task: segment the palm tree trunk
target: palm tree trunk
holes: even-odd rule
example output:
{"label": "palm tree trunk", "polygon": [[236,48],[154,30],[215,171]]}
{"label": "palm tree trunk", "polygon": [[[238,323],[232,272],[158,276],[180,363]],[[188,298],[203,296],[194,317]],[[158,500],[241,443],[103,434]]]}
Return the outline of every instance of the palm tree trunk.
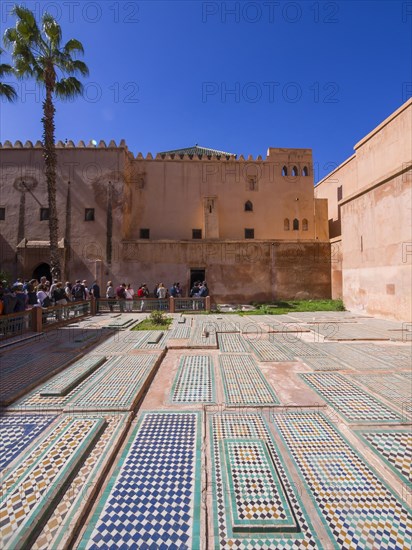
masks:
{"label": "palm tree trunk", "polygon": [[43,155],[45,163],[45,171],[48,195],[49,219],[50,251],[50,264],[52,277],[61,280],[61,269],[58,245],[58,222],[56,200],[56,172],[57,158],[55,148],[55,125],[54,121],[55,109],[53,102],[52,96],[55,85],[55,74],[53,66],[45,69],[45,79],[46,97],[43,103],[43,116],[42,120],[43,126]]}

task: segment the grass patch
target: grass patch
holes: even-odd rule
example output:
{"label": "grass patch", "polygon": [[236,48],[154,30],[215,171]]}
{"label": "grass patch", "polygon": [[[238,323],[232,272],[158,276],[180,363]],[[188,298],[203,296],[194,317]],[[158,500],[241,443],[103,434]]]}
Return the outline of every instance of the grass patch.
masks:
{"label": "grass patch", "polygon": [[274,304],[266,304],[256,305],[256,310],[252,311],[241,312],[240,315],[260,315],[262,314],[277,315],[295,312],[306,312],[329,311],[345,311],[344,305],[342,300],[335,300],[326,299],[322,300],[299,300],[275,302]]}
{"label": "grass patch", "polygon": [[163,330],[168,328],[172,322],[172,318],[168,317],[165,313],[160,311],[155,310],[150,313],[148,318],[144,320],[131,330],[141,331],[146,330]]}
{"label": "grass patch", "polygon": [[172,319],[167,319],[167,322],[163,324],[156,323],[152,321],[149,318],[144,320],[140,323],[131,329],[132,330],[138,331],[159,330],[159,331],[168,329],[172,322]]}

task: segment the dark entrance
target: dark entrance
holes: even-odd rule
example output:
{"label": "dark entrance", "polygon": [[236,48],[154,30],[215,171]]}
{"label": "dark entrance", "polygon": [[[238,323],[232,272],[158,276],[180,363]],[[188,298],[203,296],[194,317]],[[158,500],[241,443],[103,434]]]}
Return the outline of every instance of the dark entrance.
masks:
{"label": "dark entrance", "polygon": [[41,276],[45,276],[51,283],[51,273],[49,264],[43,263],[42,263],[33,271],[32,278],[37,280],[40,281]]}
{"label": "dark entrance", "polygon": [[202,282],[205,280],[205,270],[203,269],[191,269],[190,272],[190,286],[189,290],[192,288],[194,283],[199,281]]}

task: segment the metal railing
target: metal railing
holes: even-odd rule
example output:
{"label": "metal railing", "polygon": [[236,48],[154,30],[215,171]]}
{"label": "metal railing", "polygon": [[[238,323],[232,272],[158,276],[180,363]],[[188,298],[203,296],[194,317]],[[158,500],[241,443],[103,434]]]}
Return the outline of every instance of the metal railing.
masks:
{"label": "metal railing", "polygon": [[6,315],[0,315],[0,342],[8,338],[16,336],[21,335],[32,330],[32,317],[30,309],[25,311]]}
{"label": "metal railing", "polygon": [[59,305],[46,308],[42,308],[42,327],[47,328],[52,325],[69,323],[78,318],[91,314],[91,305],[90,301],[83,301],[81,302],[72,302],[65,305]]}
{"label": "metal railing", "polygon": [[149,312],[155,310],[166,311],[164,312],[170,311],[169,299],[163,299],[163,300],[152,298],[147,298],[143,299],[128,300],[106,299],[97,299],[96,312],[104,313],[111,312],[119,312],[123,313],[132,312]]}
{"label": "metal railing", "polygon": [[193,297],[193,298],[174,298],[175,312],[188,311],[201,311],[201,310],[205,311],[206,307],[206,298]]}

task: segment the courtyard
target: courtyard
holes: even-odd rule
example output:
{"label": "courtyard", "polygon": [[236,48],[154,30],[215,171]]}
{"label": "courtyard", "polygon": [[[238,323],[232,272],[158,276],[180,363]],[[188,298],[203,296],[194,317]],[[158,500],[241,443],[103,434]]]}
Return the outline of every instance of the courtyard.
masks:
{"label": "courtyard", "polygon": [[1,483],[1,539],[3,548],[59,549],[63,548],[208,549],[295,549],[299,548],[402,549],[411,547],[411,337],[411,325],[343,311],[322,311],[275,315],[199,314],[172,314],[173,324],[161,331],[132,331],[148,314],[105,312],[41,334],[27,334],[24,341],[5,341],[0,349],[1,375],[0,385]]}

